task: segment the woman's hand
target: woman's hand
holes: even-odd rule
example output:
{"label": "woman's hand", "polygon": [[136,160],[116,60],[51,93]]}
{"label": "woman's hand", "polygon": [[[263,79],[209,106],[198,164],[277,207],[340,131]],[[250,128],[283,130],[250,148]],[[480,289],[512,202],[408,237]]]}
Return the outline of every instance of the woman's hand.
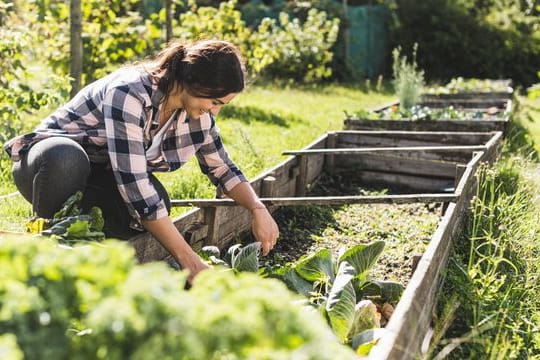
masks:
{"label": "woman's hand", "polygon": [[202,271],[209,268],[210,266],[203,262],[199,255],[193,250],[178,231],[169,217],[164,217],[156,220],[142,220],[141,222],[146,229],[171,253],[177,262],[185,269],[189,271],[187,282],[191,284],[196,275]]}
{"label": "woman's hand", "polygon": [[186,256],[180,256],[180,263],[183,269],[188,270],[189,274],[187,280],[190,285],[192,284],[195,277],[202,271],[210,268],[210,266],[201,259],[200,256],[193,252],[190,254],[186,254]]}
{"label": "woman's hand", "polygon": [[263,206],[252,209],[253,219],[252,230],[255,237],[261,244],[263,255],[267,255],[273,248],[276,244],[279,233],[278,227],[276,223],[267,209]]}

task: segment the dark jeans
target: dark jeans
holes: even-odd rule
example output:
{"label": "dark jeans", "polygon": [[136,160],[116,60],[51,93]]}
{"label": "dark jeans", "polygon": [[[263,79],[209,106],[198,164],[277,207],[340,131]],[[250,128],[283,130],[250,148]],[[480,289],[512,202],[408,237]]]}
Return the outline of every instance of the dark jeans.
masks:
{"label": "dark jeans", "polygon": [[[52,218],[68,198],[77,191],[83,191],[82,209],[86,213],[93,205],[101,208],[105,222],[104,231],[107,237],[127,239],[142,232],[130,227],[132,219],[128,212],[127,207],[120,194],[110,166],[91,162],[83,148],[74,140],[63,137],[51,137],[38,142],[17,162],[13,166],[13,175],[16,186],[25,199],[32,203],[34,213],[43,218]],[[164,187],[153,174],[149,174],[149,178],[170,212],[170,199]]]}

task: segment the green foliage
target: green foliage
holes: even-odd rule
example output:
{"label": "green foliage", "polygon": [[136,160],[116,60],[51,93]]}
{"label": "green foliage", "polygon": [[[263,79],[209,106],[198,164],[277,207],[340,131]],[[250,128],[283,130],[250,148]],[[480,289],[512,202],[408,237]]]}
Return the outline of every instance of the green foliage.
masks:
{"label": "green foliage", "polygon": [[82,192],[78,191],[66,200],[61,209],[55,213],[53,219],[33,218],[26,224],[26,230],[31,233],[54,237],[63,242],[104,240],[105,236],[103,232],[104,221],[101,209],[97,207],[92,207],[89,214],[82,214],[82,210],[80,207],[83,196]]}
{"label": "green foliage", "polygon": [[65,248],[46,238],[21,237],[17,238],[0,237],[0,265],[3,270],[0,276],[0,333],[16,335],[18,345],[27,359],[53,358],[58,359],[78,358],[83,359],[137,359],[181,357],[187,359],[257,359],[298,358],[321,359],[354,359],[354,353],[339,344],[321,317],[316,313],[304,311],[283,284],[273,279],[262,279],[254,274],[224,272],[209,270],[199,275],[189,292],[184,289],[187,274],[174,271],[161,262],[136,267],[133,257],[133,249],[123,242],[106,241],[100,245],[95,244]]}
{"label": "green foliage", "polygon": [[420,45],[419,55],[420,67],[429,70],[429,79],[448,80],[453,77],[462,76],[470,78],[511,78],[518,84],[528,86],[534,82],[536,72],[540,69],[540,33],[538,29],[540,22],[540,11],[536,2],[516,0],[436,0],[419,2],[414,0],[393,0],[396,20],[393,33],[396,43],[406,48],[411,48],[415,42]]}
{"label": "green foliage", "polygon": [[375,264],[386,244],[382,241],[378,241],[370,244],[359,244],[344,251],[335,259],[329,249],[323,249],[313,254],[305,256],[290,266],[276,270],[272,275],[283,280],[291,289],[308,297],[311,304],[326,314],[329,323],[340,340],[344,343],[350,343],[353,338],[364,331],[376,327],[380,327],[380,317],[375,304],[364,298],[369,295],[372,299],[378,298],[382,302],[397,302],[403,290],[400,284],[389,282],[371,281],[368,276],[370,270]]}
{"label": "green foliage", "polygon": [[448,83],[440,87],[430,87],[426,92],[430,94],[446,94],[469,93],[479,93],[502,92],[510,93],[514,90],[510,87],[511,83],[507,80],[484,79],[456,77],[451,79]]}
{"label": "green foliage", "polygon": [[437,347],[431,350],[451,359],[478,358],[509,358],[517,359],[534,358],[540,351],[536,328],[540,312],[537,256],[540,248],[538,240],[538,182],[535,175],[539,166],[516,156],[502,158],[493,168],[485,166],[480,169],[477,193],[472,203],[473,215],[470,219],[467,233],[454,248],[448,272],[448,278],[444,287],[434,343]]}
{"label": "green foliage", "polygon": [[424,71],[419,69],[416,62],[417,46],[415,43],[413,52],[412,61],[409,63],[406,56],[401,56],[401,48],[394,49],[392,53],[393,59],[393,84],[395,92],[399,100],[400,108],[400,112],[408,112],[419,100],[425,84],[424,79]]}
{"label": "green foliage", "polygon": [[504,118],[510,115],[506,112],[499,112],[498,108],[496,112],[491,109],[482,110],[478,109],[466,110],[468,109],[458,109],[453,106],[439,107],[434,108],[429,106],[413,105],[410,109],[403,111],[398,105],[389,106],[382,110],[378,111],[371,111],[363,109],[350,114],[346,112],[347,118],[374,119],[387,119],[396,120],[400,119],[413,120],[427,120],[431,121],[442,120],[464,120],[477,119]]}
{"label": "green foliage", "polygon": [[27,359],[37,359],[48,358],[63,359],[67,358],[70,350],[70,337],[75,335],[74,327],[77,319],[79,319],[100,301],[113,293],[117,284],[123,282],[129,269],[134,266],[133,251],[121,243],[105,243],[106,248],[88,246],[71,249],[59,248],[55,241],[44,238],[24,237],[0,237],[0,265],[3,270],[0,276],[0,332],[17,335],[17,341]]}
{"label": "green foliage", "polygon": [[[44,79],[35,76],[34,70],[30,68],[31,62],[40,58],[40,53],[35,45],[40,30],[32,22],[28,23],[19,18],[19,15],[11,11],[7,11],[10,7],[1,7],[0,12],[2,23],[0,30],[0,61],[2,65],[0,69],[0,144],[4,144],[8,140],[28,129],[28,125],[24,123],[27,118],[41,109],[50,107],[65,98],[69,89],[69,82],[67,77],[56,76],[51,74]],[[0,151],[0,180],[5,181],[11,177],[11,163],[5,152]]]}
{"label": "green foliage", "polygon": [[202,248],[199,254],[203,259],[214,265],[222,265],[231,268],[235,273],[242,272],[252,272],[257,273],[259,269],[260,252],[261,244],[260,242],[254,242],[244,246],[238,244],[232,245],[228,250],[226,255],[223,261],[220,257],[220,250],[214,246],[206,246]]}
{"label": "green foliage", "polygon": [[339,18],[329,19],[326,13],[312,8],[308,13],[306,19],[303,23],[297,18],[292,18],[287,14],[281,13],[279,17],[279,23],[267,21],[262,23],[259,32],[264,33],[269,30],[269,40],[275,52],[275,61],[269,65],[265,72],[265,76],[272,78],[278,78],[309,82],[320,80],[331,76],[332,72],[329,66],[333,56],[331,49],[337,39],[339,28]]}
{"label": "green foliage", "polygon": [[308,12],[307,17],[303,22],[296,18],[291,18],[287,13],[281,13],[278,20],[267,18],[263,19],[256,29],[248,28],[242,19],[240,11],[236,10],[236,0],[220,3],[219,8],[209,7],[193,7],[191,11],[181,14],[178,26],[174,28],[175,37],[186,40],[192,40],[202,38],[216,38],[230,41],[238,46],[246,58],[247,66],[253,76],[259,74],[271,78],[291,79],[308,82],[324,79],[331,75],[329,64],[332,59],[332,53],[330,49],[337,39],[339,19],[329,20],[326,13],[313,9]]}
{"label": "green foliage", "polygon": [[23,360],[24,358],[23,353],[18,346],[16,337],[12,334],[4,334],[0,335],[0,357],[4,359],[17,360]]}
{"label": "green foliage", "polygon": [[[528,94],[529,98],[533,99],[540,98],[540,83],[536,83],[528,89]],[[540,70],[537,74],[539,79],[540,79]]]}
{"label": "green foliage", "polygon": [[[107,74],[122,64],[136,60],[154,52],[156,43],[161,37],[159,18],[155,21],[143,19],[137,11],[138,2],[133,0],[128,1],[114,0],[108,1],[105,8],[101,0],[82,1],[83,70],[82,84],[86,84]],[[69,2],[54,2],[53,6],[44,10],[43,22],[38,24],[45,30],[40,33],[40,41],[46,45],[43,55],[60,74],[69,74]],[[35,12],[35,6],[30,8]]]}

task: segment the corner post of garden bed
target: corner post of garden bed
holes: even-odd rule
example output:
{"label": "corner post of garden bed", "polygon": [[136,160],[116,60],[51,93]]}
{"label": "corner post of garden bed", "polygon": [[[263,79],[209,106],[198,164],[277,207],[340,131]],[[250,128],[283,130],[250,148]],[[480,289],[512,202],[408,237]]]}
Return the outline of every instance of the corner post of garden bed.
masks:
{"label": "corner post of garden bed", "polygon": [[[324,167],[325,171],[329,174],[332,174],[334,170],[335,166],[335,156],[332,154],[327,154],[325,157],[324,163]],[[339,134],[335,132],[331,133],[329,133],[326,142],[326,149],[333,149],[337,147]]]}

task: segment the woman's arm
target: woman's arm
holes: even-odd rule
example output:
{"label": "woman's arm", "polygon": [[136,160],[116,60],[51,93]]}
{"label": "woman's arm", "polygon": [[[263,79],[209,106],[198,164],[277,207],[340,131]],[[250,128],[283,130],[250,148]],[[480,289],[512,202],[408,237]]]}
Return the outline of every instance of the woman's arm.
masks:
{"label": "woman's arm", "polygon": [[247,209],[250,210],[253,216],[253,221],[252,230],[255,237],[262,244],[263,255],[267,255],[270,250],[275,246],[279,233],[278,227],[265,205],[261,202],[250,184],[246,182],[241,182],[233,188],[227,193],[228,196]]}
{"label": "woman's arm", "polygon": [[173,256],[182,266],[190,272],[188,278],[189,283],[202,270],[208,267],[190,247],[173,224],[169,216],[164,202],[148,178],[147,160],[145,154],[143,129],[140,124],[148,121],[143,105],[138,97],[130,91],[129,87],[121,86],[110,89],[104,100],[103,110],[109,156],[113,173],[117,182],[119,191],[128,208],[130,214],[140,222]]}
{"label": "woman's arm", "polygon": [[141,220],[142,225],[162,244],[181,265],[185,269],[189,270],[188,281],[190,284],[194,277],[201,271],[210,267],[202,261],[198,254],[194,252],[190,246],[185,240],[174,225],[170,217],[164,217],[156,220]]}

